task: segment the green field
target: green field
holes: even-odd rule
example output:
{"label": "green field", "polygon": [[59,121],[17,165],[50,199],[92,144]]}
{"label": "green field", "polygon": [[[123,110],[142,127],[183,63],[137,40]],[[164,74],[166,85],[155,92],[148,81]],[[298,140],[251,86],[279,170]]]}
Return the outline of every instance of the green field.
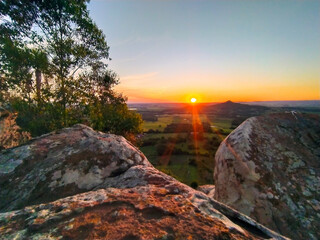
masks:
{"label": "green field", "polygon": [[[192,123],[192,114],[173,114],[171,115],[162,115],[158,116],[158,120],[156,121],[144,121],[143,124],[143,129],[145,132],[151,129],[156,130],[163,131],[165,127],[169,124],[174,123]],[[209,122],[213,127],[214,128],[218,129],[222,129],[227,132],[230,132],[231,128],[231,123],[233,119],[227,118],[215,118],[217,117],[211,115],[199,114],[199,118],[201,122]]]}
{"label": "green field", "polygon": [[[156,168],[176,178],[182,182],[189,185],[197,183],[198,184],[213,184],[214,156],[220,142],[232,131],[231,127],[232,119],[217,117],[210,115],[201,114],[197,116],[197,118],[193,119],[192,114],[164,114],[162,115],[156,115],[158,119],[157,121],[144,121],[143,126],[145,133],[143,134],[142,141],[147,144],[140,147],[141,150]],[[198,137],[196,142],[192,132],[174,133],[167,133],[163,132],[167,125],[174,123],[183,123],[192,124],[195,120],[199,122],[204,123],[209,123],[213,132],[207,132],[201,133],[201,137]],[[216,139],[215,145],[213,147],[211,142],[213,138]],[[166,145],[161,149],[159,150],[160,145]]]}
{"label": "green field", "polygon": [[169,175],[186,184],[190,186],[193,182],[197,182],[199,185],[199,174],[197,168],[193,166],[190,166],[186,167],[186,165],[182,164],[171,164],[173,165],[163,166],[157,166],[157,169]]}
{"label": "green field", "polygon": [[145,132],[151,129],[156,130],[163,131],[165,127],[173,121],[173,116],[171,115],[162,115],[158,117],[158,121],[144,121],[143,124],[143,131],[145,131]]}
{"label": "green field", "polygon": [[[191,183],[206,184],[213,184],[214,156],[221,142],[239,125],[246,119],[253,116],[258,116],[273,112],[293,111],[293,108],[267,108],[259,106],[253,106],[229,102],[213,105],[202,106],[198,109],[200,114],[194,114],[189,113],[194,110],[186,105],[172,104],[155,104],[136,106],[141,109],[141,113],[145,120],[157,120],[155,121],[144,121],[143,126],[143,130],[141,151],[145,153],[150,162],[157,168],[164,172],[177,178],[182,182],[191,185]],[[320,110],[313,108],[299,108],[299,111],[319,114]]]}

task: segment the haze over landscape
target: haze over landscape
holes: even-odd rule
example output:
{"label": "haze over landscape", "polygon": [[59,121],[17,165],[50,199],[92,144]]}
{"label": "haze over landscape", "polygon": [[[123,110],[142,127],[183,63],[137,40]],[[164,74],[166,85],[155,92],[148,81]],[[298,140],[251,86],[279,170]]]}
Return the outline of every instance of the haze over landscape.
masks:
{"label": "haze over landscape", "polygon": [[297,0],[243,1],[232,0],[198,1],[191,0],[165,1],[120,1],[110,0],[106,1],[92,0],[88,6],[91,16],[106,35],[112,60],[108,65],[119,74],[121,83],[115,88],[128,97],[129,103],[138,102],[188,102],[191,97],[197,97],[199,102],[223,102],[229,99],[237,102],[254,101],[304,100],[320,100],[320,48],[319,44],[320,34],[320,1],[301,1]]}

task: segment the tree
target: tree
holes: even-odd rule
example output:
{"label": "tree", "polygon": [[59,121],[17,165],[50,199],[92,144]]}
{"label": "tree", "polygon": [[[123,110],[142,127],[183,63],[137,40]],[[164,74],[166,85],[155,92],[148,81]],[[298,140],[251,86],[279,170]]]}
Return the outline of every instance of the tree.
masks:
{"label": "tree", "polygon": [[[37,134],[58,128],[68,126],[78,122],[84,122],[100,130],[124,134],[140,132],[141,119],[139,115],[129,111],[125,103],[126,99],[112,90],[113,85],[120,83],[116,74],[106,68],[109,58],[108,47],[103,33],[92,20],[87,9],[87,0],[5,0],[0,3],[0,18],[2,19],[0,27],[0,45],[1,53],[0,62],[1,66],[0,79],[1,98],[10,100],[19,112],[18,122],[35,132],[35,126],[30,127],[30,121],[35,121],[53,118],[53,120],[42,122],[43,131],[36,131]],[[44,76],[46,84],[42,84]]]}
{"label": "tree", "polygon": [[35,70],[36,88],[36,94],[38,103],[42,102],[41,101],[41,94],[42,76],[43,72],[46,72],[48,68],[49,63],[48,62],[47,54],[44,52],[38,49],[32,49],[31,51],[31,55],[30,59],[31,61],[31,65],[34,69]]}

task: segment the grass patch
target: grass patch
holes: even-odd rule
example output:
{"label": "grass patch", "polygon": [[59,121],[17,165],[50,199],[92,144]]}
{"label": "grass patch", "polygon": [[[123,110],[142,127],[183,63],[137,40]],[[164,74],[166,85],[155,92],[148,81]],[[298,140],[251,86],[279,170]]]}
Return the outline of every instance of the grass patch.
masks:
{"label": "grass patch", "polygon": [[183,183],[184,183],[190,186],[192,182],[198,182],[199,176],[198,177],[198,172],[196,167],[183,164],[170,164],[172,165],[164,166],[156,166],[157,169],[169,175],[170,175]]}
{"label": "grass patch", "polygon": [[226,118],[216,117],[212,115],[209,115],[208,118],[210,120],[210,124],[215,126],[219,128],[226,129],[230,129],[231,125],[233,119],[229,118]]}
{"label": "grass patch", "polygon": [[161,131],[163,131],[165,127],[169,124],[173,122],[174,115],[161,115],[159,116],[158,117],[158,121],[144,121],[142,127],[145,132],[151,129]]}
{"label": "grass patch", "polygon": [[188,133],[145,133],[142,139],[142,140],[155,139],[166,139],[178,137],[182,137],[187,139]]}

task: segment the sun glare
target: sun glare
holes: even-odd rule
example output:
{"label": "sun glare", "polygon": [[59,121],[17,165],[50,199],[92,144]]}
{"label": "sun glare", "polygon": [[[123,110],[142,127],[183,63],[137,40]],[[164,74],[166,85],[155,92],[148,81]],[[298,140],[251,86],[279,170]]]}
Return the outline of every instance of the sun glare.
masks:
{"label": "sun glare", "polygon": [[194,103],[198,100],[195,98],[191,98],[190,102],[191,101],[193,103]]}

